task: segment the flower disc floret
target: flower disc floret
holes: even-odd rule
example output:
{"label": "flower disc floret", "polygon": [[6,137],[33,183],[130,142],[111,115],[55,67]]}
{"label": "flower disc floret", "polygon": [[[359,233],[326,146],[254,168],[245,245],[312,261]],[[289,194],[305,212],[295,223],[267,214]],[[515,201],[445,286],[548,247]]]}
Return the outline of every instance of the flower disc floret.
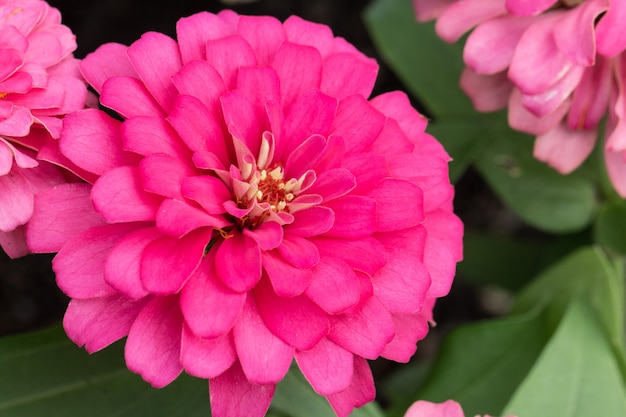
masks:
{"label": "flower disc floret", "polygon": [[83,172],[87,183],[62,186],[38,194],[28,231],[29,245],[39,251],[59,251],[53,262],[59,286],[71,299],[63,323],[69,338],[93,353],[126,336],[126,365],[156,387],[166,386],[183,371],[208,380],[214,417],[264,416],[277,384],[295,361],[315,390],[326,398],[341,417],[374,398],[374,383],[366,360],[381,357],[406,362],[428,330],[434,301],[448,292],[461,251],[462,224],[452,212],[453,189],[447,174],[448,156],[438,142],[424,132],[427,120],[412,108],[406,95],[397,91],[369,99],[378,66],[341,38],[335,38],[327,27],[292,17],[283,23],[271,17],[246,17],[227,11],[219,14],[201,13],[179,20],[176,40],[150,31],[131,45],[107,44],[85,58],[81,65],[83,75],[100,95],[100,103],[119,114],[121,121],[93,108],[67,116],[59,146],[63,155]]}

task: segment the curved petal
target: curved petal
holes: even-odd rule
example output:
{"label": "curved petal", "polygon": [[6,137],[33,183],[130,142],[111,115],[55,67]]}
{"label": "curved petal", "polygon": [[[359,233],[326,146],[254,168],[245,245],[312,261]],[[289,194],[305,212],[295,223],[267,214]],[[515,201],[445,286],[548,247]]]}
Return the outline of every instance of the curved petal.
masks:
{"label": "curved petal", "polygon": [[237,356],[232,339],[231,332],[220,337],[212,339],[208,339],[196,336],[186,325],[183,328],[181,344],[181,356],[180,360],[184,369],[188,374],[202,378],[211,379],[218,376],[230,368],[236,360]]}
{"label": "curved petal", "polygon": [[344,312],[358,303],[360,296],[360,291],[359,280],[353,269],[346,263],[338,258],[328,257],[323,257],[320,261],[313,269],[313,279],[305,292],[310,299],[323,309],[330,314],[338,314]]}
{"label": "curved petal", "polygon": [[373,377],[367,361],[360,357],[354,356],[354,370],[351,384],[347,389],[341,392],[327,396],[328,401],[338,417],[346,417],[352,412],[355,407],[360,407],[371,401],[375,398],[375,390]]}
{"label": "curved petal", "polygon": [[338,393],[348,388],[352,381],[354,369],[354,355],[325,338],[323,338],[316,346],[307,351],[297,351],[295,355],[296,362],[303,374],[318,394],[327,395]]}
{"label": "curved petal", "polygon": [[215,260],[216,273],[223,284],[234,291],[242,293],[248,291],[254,287],[261,278],[261,252],[258,243],[251,238],[243,234],[235,233],[233,235],[223,240],[215,250],[216,251]]}

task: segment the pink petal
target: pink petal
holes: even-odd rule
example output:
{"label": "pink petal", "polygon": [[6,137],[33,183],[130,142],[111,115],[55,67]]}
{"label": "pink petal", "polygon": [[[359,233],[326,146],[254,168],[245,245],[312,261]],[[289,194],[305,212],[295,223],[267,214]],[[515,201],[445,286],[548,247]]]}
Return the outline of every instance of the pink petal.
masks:
{"label": "pink petal", "polygon": [[80,66],[81,72],[85,78],[94,88],[97,92],[101,93],[103,85],[110,77],[119,76],[137,77],[136,73],[129,60],[126,54],[127,46],[116,43],[108,43],[101,46],[94,52],[89,54],[81,61]]}
{"label": "pink petal", "polygon": [[174,198],[182,200],[181,185],[185,178],[196,174],[196,172],[182,160],[168,155],[156,154],[144,158],[139,165],[139,171],[142,185],[144,190],[153,193],[166,197]]}
{"label": "pink petal", "polygon": [[332,256],[341,259],[353,268],[373,275],[373,274],[386,264],[386,257],[384,247],[376,240],[370,237],[355,239],[339,239],[323,237],[316,237],[313,241],[318,248],[322,256]]}
{"label": "pink petal", "polygon": [[303,350],[312,349],[328,332],[328,316],[317,306],[306,297],[302,295],[289,298],[280,297],[275,294],[268,282],[263,281],[254,289],[254,295],[261,317],[270,331],[292,347]]}
{"label": "pink petal", "polygon": [[140,225],[134,224],[116,224],[94,227],[89,229],[64,245],[53,261],[53,267],[57,276],[57,284],[69,297],[81,299],[113,295],[116,291],[105,282],[104,275],[105,264],[110,253],[117,242],[127,234],[133,232]]}
{"label": "pink petal", "polygon": [[244,144],[253,154],[257,154],[260,148],[262,133],[265,128],[250,100],[244,94],[237,90],[225,94],[221,97],[221,101],[224,117],[228,130],[232,136]]}
{"label": "pink petal", "polygon": [[326,338],[323,338],[315,347],[307,351],[297,351],[295,355],[296,362],[305,377],[319,395],[328,395],[337,393],[346,390],[352,381],[354,368],[354,359],[353,354],[338,346]]}
{"label": "pink petal", "polygon": [[278,19],[268,16],[242,16],[238,20],[237,32],[249,43],[256,54],[258,65],[268,65],[271,61],[277,49],[282,45],[285,40],[285,35],[282,24]]}
{"label": "pink petal", "polygon": [[253,288],[257,283],[261,277],[261,252],[258,244],[251,238],[239,233],[234,233],[232,236],[223,240],[216,249],[216,258],[215,263],[217,276],[226,286],[236,292],[246,292]]}
{"label": "pink petal", "polygon": [[570,69],[567,73],[548,90],[542,93],[534,95],[522,95],[522,102],[524,107],[538,117],[543,117],[548,115],[555,110],[570,97],[571,93],[576,89],[585,71],[585,67],[575,66]]}
{"label": "pink petal", "polygon": [[284,259],[297,268],[305,269],[313,266],[319,262],[319,252],[316,246],[306,239],[297,236],[287,235],[283,238],[282,244],[278,247],[278,251],[282,257]]}
{"label": "pink petal", "polygon": [[466,32],[483,21],[487,21],[501,15],[507,14],[502,0],[466,0],[461,2],[456,2],[445,9],[438,18],[436,24],[436,33],[444,40],[451,43],[455,42]]}
{"label": "pink petal", "polygon": [[[420,223],[424,220],[423,207],[423,193],[421,189],[415,185],[407,181],[392,179],[387,179],[380,182],[367,196],[376,201],[376,230],[379,232],[385,232],[412,227]],[[411,213],[410,219],[406,217],[406,212]]]}
{"label": "pink petal", "polygon": [[342,196],[348,193],[354,189],[356,185],[356,181],[353,174],[349,171],[341,168],[325,171],[318,175],[315,182],[307,191],[313,194],[317,194],[322,196],[324,200],[322,201],[328,201]]}
{"label": "pink petal", "polygon": [[100,100],[103,105],[116,111],[125,118],[130,118],[138,116],[165,116],[164,111],[151,95],[145,85],[139,80],[135,78],[126,76],[116,76],[106,80],[103,85]]}
{"label": "pink petal", "polygon": [[370,198],[361,196],[349,195],[325,203],[335,214],[335,222],[332,228],[325,235],[345,238],[358,238],[371,235],[376,229],[376,201]]}
{"label": "pink petal", "polygon": [[394,314],[393,317],[396,327],[396,334],[392,340],[385,348],[381,354],[382,357],[398,362],[407,363],[416,351],[416,345],[417,341],[422,339],[427,335],[429,328],[427,319],[421,315],[406,315]]}
{"label": "pink petal", "polygon": [[0,246],[11,259],[15,259],[30,253],[30,250],[27,245],[24,226],[20,226],[10,232],[6,232],[0,231]]}
{"label": "pink petal", "polygon": [[178,45],[172,38],[157,32],[147,32],[140,39],[136,41],[127,49],[127,53],[132,65],[139,77],[155,99],[166,112],[169,111],[177,94],[176,89],[173,84],[171,78],[182,66]]}
{"label": "pink petal", "polygon": [[626,198],[626,163],[624,159],[624,153],[612,151],[605,149],[604,155],[607,172],[612,184],[616,191],[622,198]]}
{"label": "pink petal", "polygon": [[461,89],[469,96],[475,109],[481,112],[491,112],[506,107],[513,87],[513,85],[509,80],[505,72],[498,73],[493,75],[486,75],[478,74],[466,66],[461,75],[460,84]]}
{"label": "pink petal", "polygon": [[139,116],[125,121],[121,126],[121,135],[124,149],[145,156],[162,153],[183,160],[189,159],[190,151],[181,140],[176,132],[167,121],[159,117],[143,116]]}
{"label": "pink petal", "polygon": [[522,101],[522,94],[519,90],[514,89],[509,99],[508,116],[508,122],[511,127],[517,130],[527,133],[540,135],[548,132],[559,124],[569,109],[570,101],[566,101],[551,113],[543,117],[537,117],[523,106]]}
{"label": "pink petal", "polygon": [[314,167],[315,163],[323,152],[326,146],[326,140],[323,136],[314,134],[309,137],[305,140],[289,154],[285,167],[285,176],[293,178],[300,178],[305,172]]}
{"label": "pink petal", "polygon": [[279,296],[284,297],[291,297],[302,294],[308,286],[313,278],[313,272],[309,269],[302,269],[295,267],[284,261],[278,256],[270,252],[264,252],[262,259],[263,268],[270,280],[275,293]]}
{"label": "pink petal", "polygon": [[354,94],[360,95],[366,98],[370,96],[375,82],[378,71],[378,66],[375,60],[371,59],[366,60],[358,59],[354,55],[346,53],[337,53],[326,57],[323,62],[320,90],[324,93],[339,100]]}
{"label": "pink petal", "polygon": [[163,201],[157,213],[156,220],[156,225],[159,230],[173,237],[181,237],[195,230],[203,227],[220,228],[230,225],[228,221],[220,216],[214,216],[209,214],[202,210],[183,201],[172,199],[168,199]]}
{"label": "pink petal", "polygon": [[28,135],[31,126],[33,122],[33,118],[30,111],[24,107],[12,106],[12,110],[8,117],[0,121],[0,135],[9,136],[20,137]]}
{"label": "pink petal", "polygon": [[183,320],[178,303],[178,296],[169,297],[155,297],[144,307],[135,320],[129,332],[125,347],[125,359],[129,370],[139,374],[154,387],[161,388],[172,382],[183,371],[180,362],[180,349]]}
{"label": "pink petal", "polygon": [[181,293],[181,308],[187,324],[194,334],[209,339],[219,337],[229,332],[241,315],[246,298],[246,294],[234,292],[222,284],[216,275],[215,266],[215,255],[208,254],[202,261],[198,268],[191,275]]}
{"label": "pink petal", "polygon": [[0,52],[3,57],[2,63],[0,65],[0,79],[4,79],[6,78],[16,71],[23,62],[22,52],[12,48],[0,48]]}
{"label": "pink petal", "polygon": [[285,108],[289,107],[297,97],[308,91],[315,89],[319,89],[321,81],[322,66],[322,62],[319,50],[308,46],[288,42],[284,42],[277,51],[273,59],[272,66],[275,69],[280,81],[281,94]]}
{"label": "pink petal", "polygon": [[237,357],[232,339],[231,332],[220,337],[212,339],[208,339],[196,336],[186,325],[183,328],[181,344],[181,356],[180,361],[185,371],[191,375],[202,378],[211,379],[217,377],[233,365]]}
{"label": "pink petal", "polygon": [[323,257],[320,261],[313,269],[313,278],[305,293],[310,299],[323,309],[330,314],[338,314],[343,312],[356,305],[360,297],[360,289],[359,280],[354,271],[348,264],[338,258],[328,257]]}
{"label": "pink petal", "polygon": [[275,336],[265,325],[252,298],[248,296],[246,304],[240,317],[235,324],[233,331],[234,340],[239,360],[248,381],[257,384],[274,384],[281,380],[287,372],[294,356],[294,349]]}
{"label": "pink petal", "polygon": [[132,300],[121,295],[117,294],[106,297],[82,300],[78,299],[71,299],[63,319],[63,324],[65,331],[70,339],[79,346],[84,346],[89,353],[98,351],[127,335],[135,319],[150,299]]}
{"label": "pink petal", "polygon": [[187,64],[195,60],[204,60],[206,57],[206,44],[207,40],[221,38],[230,35],[234,33],[221,18],[213,14],[206,12],[200,12],[188,17],[182,18],[177,21],[176,28],[176,32],[183,63]]}
{"label": "pink petal", "polygon": [[174,84],[181,95],[187,95],[195,97],[201,101],[211,113],[219,110],[219,97],[225,92],[226,88],[222,79],[218,72],[210,65],[204,61],[194,61],[187,64],[177,73],[171,78]]}
{"label": "pink petal", "polygon": [[110,223],[120,222],[154,220],[157,210],[163,198],[144,191],[140,180],[141,176],[138,167],[124,166],[108,171],[100,177],[93,187],[92,198],[94,206],[103,216]]}
{"label": "pink petal", "polygon": [[557,0],[506,0],[506,8],[508,12],[515,15],[526,16],[536,15],[549,9]]}
{"label": "pink petal", "polygon": [[244,40],[241,36],[234,35],[213,40],[209,40],[206,44],[206,61],[210,64],[217,70],[223,80],[226,87],[230,89],[234,87],[238,68],[257,65],[255,53],[249,43]]}
{"label": "pink petal", "polygon": [[360,357],[354,356],[354,370],[351,384],[347,389],[342,392],[326,396],[329,402],[338,417],[346,417],[352,412],[355,407],[360,407],[375,399],[375,390],[373,377],[367,361]]}
{"label": "pink petal", "polygon": [[284,227],[289,234],[291,234],[302,237],[310,237],[319,235],[325,233],[333,226],[335,217],[333,211],[326,207],[320,206],[316,206],[294,213],[294,222]]}
{"label": "pink petal", "polygon": [[452,400],[448,400],[442,403],[433,403],[421,400],[412,404],[410,408],[407,411],[404,417],[464,417],[464,413],[460,405],[456,402]]}
{"label": "pink petal", "polygon": [[220,214],[225,212],[223,203],[232,199],[231,191],[226,187],[224,183],[215,177],[207,176],[197,176],[195,177],[184,178],[181,189],[184,197],[191,199],[199,203],[202,208],[211,214]]}
{"label": "pink petal", "polygon": [[310,46],[320,51],[322,57],[327,55],[332,51],[334,37],[331,30],[327,25],[319,24],[304,20],[297,16],[290,16],[284,23],[284,28],[288,41],[298,44]]}
{"label": "pink petal", "polygon": [[236,362],[228,370],[217,377],[210,380],[209,387],[212,417],[263,417],[267,411],[269,407],[274,393],[275,385],[271,384],[265,385],[261,385],[250,383],[247,379],[241,368],[240,364]]}
{"label": "pink petal", "polygon": [[123,151],[120,133],[120,122],[112,118],[105,113],[95,109],[86,109],[69,114],[65,117],[63,133],[59,144],[61,152],[80,167],[95,174],[100,175],[117,167],[131,164],[136,159]]}
{"label": "pink petal", "polygon": [[419,133],[424,132],[428,119],[417,111],[411,103],[407,94],[401,91],[394,91],[379,95],[371,100],[370,104],[381,112],[386,116],[395,119],[404,133],[410,137],[420,137]]}
{"label": "pink petal", "polygon": [[595,128],[606,112],[613,84],[611,75],[612,69],[611,61],[605,59],[599,58],[595,65],[585,70],[584,74],[573,94],[571,107],[568,114],[567,123],[570,129],[590,129]]}
{"label": "pink petal", "polygon": [[597,133],[595,129],[587,130],[571,130],[562,123],[556,126],[550,131],[537,137],[534,147],[533,156],[539,160],[545,162],[563,174],[568,174],[578,167],[589,155],[593,150],[596,140]]}
{"label": "pink petal", "polygon": [[591,0],[583,3],[567,12],[554,26],[554,39],[560,51],[566,55],[575,65],[590,66],[595,63],[596,55],[596,48],[595,23],[599,15],[607,9],[605,0]]}
{"label": "pink petal", "polygon": [[332,341],[356,355],[369,359],[374,359],[378,357],[384,348],[386,344],[392,340],[395,334],[395,325],[391,315],[374,296],[364,303],[360,311],[352,315],[329,316],[331,324],[328,336]]}
{"label": "pink petal", "polygon": [[75,236],[92,227],[104,224],[103,219],[93,208],[90,198],[91,185],[79,183],[61,185],[41,192],[36,195],[33,215],[28,224],[27,231],[27,238],[29,246],[34,252],[58,252],[64,244]]}
{"label": "pink petal", "polygon": [[[14,168],[11,172],[0,176],[0,189],[3,191],[0,194],[0,231],[4,232],[8,232],[13,230],[19,226],[24,224],[31,218],[34,208],[34,199],[33,192],[30,188],[28,181]],[[1,142],[0,147],[7,149]]]}
{"label": "pink petal", "polygon": [[626,19],[626,6],[623,1],[613,0],[609,1],[610,6],[606,14],[601,18],[596,27],[596,44],[598,53],[608,58],[613,57],[622,52],[626,47],[626,33],[621,29],[621,25]]}
{"label": "pink petal", "polygon": [[258,227],[254,229],[244,229],[243,234],[253,239],[259,246],[261,250],[266,251],[277,248],[282,243],[283,235],[283,227],[276,222],[268,221],[263,223]]}
{"label": "pink petal", "polygon": [[375,154],[371,152],[361,152],[363,153],[350,154],[343,158],[342,167],[349,170],[356,179],[356,186],[351,194],[361,194],[366,193],[376,186],[382,180],[389,177],[388,163],[384,156]]}
{"label": "pink petal", "polygon": [[338,107],[331,129],[332,133],[343,137],[351,153],[355,153],[365,151],[374,141],[382,131],[386,120],[385,116],[373,107],[363,96],[357,95],[352,95],[340,101]]}
{"label": "pink petal", "polygon": [[419,259],[412,254],[405,251],[398,251],[395,253],[387,255],[387,264],[375,275],[375,279],[372,280],[374,288],[374,293],[387,310],[394,313],[415,313],[421,310],[423,301],[431,284],[431,278],[428,271]]}
{"label": "pink petal", "polygon": [[155,228],[151,227],[145,227],[129,233],[120,239],[110,253],[106,261],[104,269],[104,278],[106,283],[129,298],[138,299],[148,294],[141,281],[141,273],[140,271],[141,259],[145,247],[153,241],[162,236],[162,233]]}

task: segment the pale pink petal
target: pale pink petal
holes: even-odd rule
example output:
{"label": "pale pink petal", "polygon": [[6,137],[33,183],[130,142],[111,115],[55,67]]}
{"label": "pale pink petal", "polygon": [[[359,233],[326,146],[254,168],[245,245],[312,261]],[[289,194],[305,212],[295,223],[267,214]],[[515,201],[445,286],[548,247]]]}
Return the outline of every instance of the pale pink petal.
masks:
{"label": "pale pink petal", "polygon": [[605,149],[605,162],[608,174],[612,184],[616,191],[622,198],[626,198],[626,164],[623,152],[614,152]]}
{"label": "pale pink petal", "polygon": [[[319,262],[313,269],[313,278],[305,293],[311,300],[330,314],[338,314],[343,312],[356,305],[360,297],[360,291],[359,280],[354,271],[348,264],[338,258],[328,257],[322,257]],[[333,294],[332,298],[329,294]]]}
{"label": "pale pink petal", "polygon": [[522,101],[522,94],[518,89],[514,89],[509,99],[508,116],[508,122],[511,127],[520,131],[532,134],[540,135],[548,132],[558,125],[566,114],[570,106],[570,100],[566,101],[551,113],[543,117],[537,117],[523,106]]}
{"label": "pale pink petal", "polygon": [[210,380],[209,384],[209,388],[211,407],[211,413],[213,417],[263,417],[267,411],[269,407],[274,393],[275,385],[271,384],[261,385],[250,383],[247,379],[241,368],[240,364],[236,361],[228,370],[217,377]]}
{"label": "pale pink petal", "polygon": [[164,236],[149,243],[143,251],[140,268],[142,284],[149,292],[162,295],[178,293],[184,284],[199,265],[203,257],[205,248],[210,241],[211,233],[210,229],[203,228],[195,230],[180,238],[173,238]]}
{"label": "pale pink petal", "polygon": [[356,355],[369,359],[374,359],[378,357],[387,343],[391,341],[395,334],[395,326],[391,314],[384,307],[378,299],[373,297],[363,304],[362,308],[355,314],[350,315],[346,314],[337,316],[330,316],[330,331],[328,335],[329,339]]}
{"label": "pale pink petal", "polygon": [[254,290],[254,295],[261,317],[270,331],[292,347],[303,350],[311,349],[327,334],[329,329],[328,316],[315,304],[303,295],[287,298],[277,296],[268,282],[262,281]]}
{"label": "pale pink petal", "polygon": [[554,38],[559,50],[563,53],[576,65],[590,66],[594,64],[596,59],[596,45],[595,26],[598,16],[606,10],[606,0],[589,0],[570,10],[554,25]]}
{"label": "pale pink petal", "polygon": [[599,122],[606,113],[610,95],[613,87],[613,79],[611,74],[613,70],[613,66],[610,60],[599,58],[594,66],[585,70],[584,75],[574,91],[572,98],[572,103],[568,113],[567,123],[570,129],[591,129],[596,127]]}
{"label": "pale pink petal", "polygon": [[570,97],[572,93],[577,87],[586,69],[580,66],[574,66],[558,81],[547,91],[534,95],[522,95],[522,102],[524,107],[538,117],[543,117],[548,115],[554,111]]}
{"label": "pale pink petal", "polygon": [[364,97],[369,97],[372,91],[378,71],[378,66],[375,60],[371,59],[366,60],[358,59],[354,55],[346,53],[333,54],[323,60],[322,77],[320,87],[320,91],[339,100],[351,95],[356,94],[360,95]]}
{"label": "pale pink petal", "polygon": [[161,388],[172,382],[183,371],[180,362],[180,349],[183,320],[178,303],[178,296],[155,297],[144,307],[135,320],[129,332],[125,347],[125,358],[127,366],[131,371],[139,374],[154,387]]}
{"label": "pale pink petal", "polygon": [[436,30],[438,35],[446,41],[451,43],[456,41],[466,32],[482,22],[506,13],[503,0],[466,0],[464,1],[456,2],[445,9],[438,18],[436,24]]}
{"label": "pale pink petal", "polygon": [[216,254],[215,266],[217,275],[223,284],[234,291],[239,292],[246,292],[253,288],[257,283],[261,277],[261,252],[258,244],[251,238],[239,233],[234,233],[231,237],[224,239],[215,250]]}
{"label": "pale pink petal", "polygon": [[327,202],[325,205],[334,211],[335,217],[335,222],[332,228],[325,235],[332,236],[344,238],[358,238],[370,235],[376,230],[376,203],[374,199],[362,196],[349,195]]}
{"label": "pale pink petal", "polygon": [[341,392],[326,396],[329,402],[338,417],[346,417],[352,412],[355,407],[360,407],[375,399],[375,390],[373,377],[367,361],[360,357],[354,356],[354,370],[351,384],[347,389]]}
{"label": "pale pink petal", "polygon": [[84,346],[89,353],[98,351],[127,335],[136,317],[150,299],[150,296],[139,300],[132,300],[118,294],[102,298],[92,298],[84,300],[76,299],[71,300],[63,319],[63,326],[68,337],[79,346]]}
{"label": "pale pink petal", "polygon": [[624,51],[626,47],[626,33],[622,28],[622,24],[626,19],[626,5],[623,1],[615,0],[609,0],[610,7],[605,15],[601,18],[596,27],[596,44],[598,53],[608,58],[611,58]]}
{"label": "pale pink petal", "polygon": [[354,369],[354,358],[353,354],[338,346],[326,338],[323,338],[317,345],[310,350],[306,351],[296,351],[295,358],[298,365],[303,374],[318,394],[328,395],[337,393],[346,390],[352,381]]}
{"label": "pale pink petal", "polygon": [[527,16],[536,15],[547,10],[558,1],[556,0],[506,0],[506,8],[508,12],[514,15]]}
{"label": "pale pink petal", "polygon": [[116,76],[120,76],[137,77],[136,73],[129,60],[126,54],[127,46],[116,43],[108,43],[101,46],[94,52],[89,54],[81,61],[80,66],[81,73],[89,83],[97,92],[101,93],[103,85],[107,79]]}
{"label": "pale pink petal", "polygon": [[231,332],[220,337],[212,339],[208,339],[196,336],[186,325],[183,328],[181,344],[181,356],[180,360],[185,372],[197,377],[209,379],[215,378],[231,367],[237,358],[237,356],[232,339]]}
{"label": "pale pink petal", "polygon": [[533,156],[539,160],[545,162],[563,174],[568,174],[578,167],[589,155],[593,149],[595,144],[597,133],[595,129],[587,130],[573,130],[568,128],[564,123],[560,123],[555,128],[544,134],[537,137],[534,145]]}
{"label": "pale pink petal", "polygon": [[127,49],[127,53],[132,65],[139,77],[155,99],[166,112],[170,110],[176,95],[176,89],[173,84],[171,78],[182,66],[178,45],[173,39],[165,35],[154,32],[147,32],[140,39],[136,41]]}
{"label": "pale pink petal", "polygon": [[234,341],[240,363],[248,381],[257,384],[274,384],[281,380],[287,372],[294,356],[294,349],[274,335],[265,325],[258,311],[253,298],[248,297],[242,312],[233,329]]}
{"label": "pale pink petal", "polygon": [[416,16],[417,20],[422,22],[427,21],[434,19],[440,15],[447,8],[458,0],[412,0],[413,6]]}
{"label": "pale pink petal", "polygon": [[470,98],[475,109],[481,112],[491,112],[506,107],[513,88],[513,84],[509,80],[506,73],[502,72],[492,75],[486,75],[478,74],[468,67],[465,67],[461,75],[460,82],[460,87]]}
{"label": "pale pink petal", "polygon": [[465,417],[464,413],[460,405],[456,402],[452,400],[448,400],[442,403],[433,403],[421,400],[412,404],[407,411],[404,417]]}
{"label": "pale pink petal", "polygon": [[219,337],[229,332],[241,315],[246,298],[246,293],[237,293],[224,286],[216,275],[215,268],[215,255],[211,256],[212,251],[202,261],[197,269],[191,275],[181,292],[181,298],[180,302],[185,321],[195,335],[209,339]]}
{"label": "pale pink petal", "polygon": [[309,269],[302,269],[295,267],[281,259],[281,257],[276,255],[271,252],[264,252],[262,258],[263,267],[270,280],[275,293],[282,297],[291,297],[302,294],[308,286],[313,278],[313,272]]}
{"label": "pale pink petal", "polygon": [[38,193],[36,197],[33,215],[28,224],[27,231],[27,239],[29,247],[35,252],[58,252],[64,244],[78,234],[91,227],[104,224],[103,219],[93,208],[90,198],[91,185],[79,183],[61,185]]}

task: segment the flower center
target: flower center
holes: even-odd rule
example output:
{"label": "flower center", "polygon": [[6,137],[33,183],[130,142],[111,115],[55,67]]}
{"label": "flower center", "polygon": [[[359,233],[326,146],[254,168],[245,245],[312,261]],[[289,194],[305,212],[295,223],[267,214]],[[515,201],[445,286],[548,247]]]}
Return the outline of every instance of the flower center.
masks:
{"label": "flower center", "polygon": [[257,190],[255,198],[258,203],[269,203],[269,209],[275,212],[285,211],[289,212],[288,203],[292,201],[295,197],[292,191],[292,186],[291,181],[285,182],[283,169],[280,165],[269,171],[264,169],[259,172]]}

